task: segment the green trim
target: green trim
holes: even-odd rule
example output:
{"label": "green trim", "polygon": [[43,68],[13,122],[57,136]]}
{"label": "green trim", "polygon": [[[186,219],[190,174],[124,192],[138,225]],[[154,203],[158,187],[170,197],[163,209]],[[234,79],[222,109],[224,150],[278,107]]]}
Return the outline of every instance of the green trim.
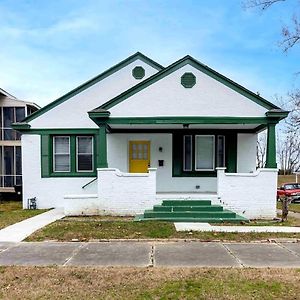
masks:
{"label": "green trim", "polygon": [[69,99],[80,93],[90,87],[102,80],[106,78],[116,72],[133,62],[139,59],[140,60],[154,68],[159,71],[163,69],[163,66],[154,61],[143,54],[139,52],[137,52],[109,69],[93,78],[77,87],[59,98],[40,109],[24,119],[24,122],[29,122],[38,117]]}
{"label": "green trim", "polygon": [[[182,133],[184,129],[179,129],[181,128],[175,129],[135,129],[127,128],[121,129],[115,128],[111,128],[108,133],[170,133],[168,134],[177,133]],[[256,133],[256,128],[252,129],[189,129],[189,132],[199,133],[205,133],[209,134],[213,132],[219,132],[219,134],[224,134],[233,132],[242,133]],[[265,127],[268,125],[262,125]]]}
{"label": "green trim", "polygon": [[277,168],[276,157],[276,135],[275,128],[276,124],[268,124],[267,137],[267,142],[266,161],[266,168]]}
{"label": "green trim", "polygon": [[[267,124],[271,122],[271,119],[264,117],[210,117],[194,116],[190,117],[182,116],[173,116],[171,117],[168,116],[164,117],[111,117],[106,120],[106,124]],[[103,118],[96,116],[96,113],[93,113],[92,120],[97,123],[103,123]]]}
{"label": "green trim", "polygon": [[203,64],[199,62],[193,58],[189,56],[185,56],[185,57],[172,64],[166,68],[146,79],[142,82],[138,84],[117,96],[100,106],[98,107],[104,109],[109,109],[149,86],[165,77],[179,69],[188,64],[194,67],[207,75],[223,84],[265,108],[269,109],[280,109],[270,102],[251,91],[242,86]]}
{"label": "green trim", "polygon": [[289,111],[286,111],[279,109],[275,110],[271,110],[265,113],[266,116],[271,118],[275,118],[281,120],[287,117],[289,113]]}
{"label": "green trim", "polygon": [[225,137],[225,158],[226,172],[232,173],[236,173],[237,171],[237,135],[236,133],[232,133],[230,134],[226,134]]}
{"label": "green trim", "polygon": [[53,135],[57,134],[59,135],[63,134],[70,135],[78,135],[82,134],[87,135],[94,135],[98,134],[98,129],[89,128],[91,129],[85,128],[73,128],[69,129],[65,128],[67,129],[31,129],[26,131],[22,131],[21,129],[22,134],[31,134],[46,135],[44,134]]}
{"label": "green trim", "polygon": [[49,135],[42,135],[41,138],[41,176],[42,178],[51,176],[50,175],[50,166],[52,161],[52,157],[51,155],[52,151],[50,145],[51,140]]}
{"label": "green trim", "polygon": [[222,132],[217,130],[213,131],[204,131],[186,130],[182,132],[173,133],[172,140],[172,177],[217,177],[217,171],[195,171],[195,155],[193,154],[192,163],[193,171],[183,171],[183,135],[193,135],[193,151],[191,152],[195,153],[195,135],[200,134],[204,134],[215,135],[215,162],[217,162],[217,145],[216,147],[217,139],[217,135],[225,135],[225,164],[227,168],[227,172],[231,172],[235,173],[237,169],[237,132],[228,133],[227,131]]}
{"label": "green trim", "polygon": [[100,168],[106,168],[108,167],[107,154],[107,137],[106,128],[106,124],[102,124],[99,128],[99,145],[98,143],[99,149],[99,157],[97,167]]}
{"label": "green trim", "polygon": [[29,124],[25,123],[21,122],[23,123],[14,123],[10,126],[15,130],[21,131],[24,130],[29,130],[31,126]]}
{"label": "green trim", "polygon": [[[96,142],[97,140],[97,135],[93,134],[80,132],[76,131],[76,134],[70,134],[70,131],[66,132],[62,132],[56,133],[58,132],[49,131],[52,133],[48,134],[43,133],[41,136],[41,178],[56,177],[94,177],[97,175],[96,168],[98,149]],[[94,161],[93,166],[94,164],[94,170],[90,172],[77,172],[76,149],[76,135],[92,135],[94,138],[94,158],[93,156]],[[71,168],[71,172],[53,172],[53,136],[63,135],[70,136],[70,150]],[[98,130],[95,131],[98,132]]]}

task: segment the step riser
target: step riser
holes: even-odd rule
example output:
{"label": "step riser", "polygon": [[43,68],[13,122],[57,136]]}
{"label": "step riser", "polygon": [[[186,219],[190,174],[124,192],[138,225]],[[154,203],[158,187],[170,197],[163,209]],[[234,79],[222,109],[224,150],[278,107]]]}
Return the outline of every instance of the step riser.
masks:
{"label": "step riser", "polygon": [[209,200],[164,200],[162,204],[164,206],[203,206],[209,206],[211,205],[211,201]]}
{"label": "step riser", "polygon": [[166,212],[177,211],[192,211],[203,212],[207,211],[208,212],[223,211],[223,207],[219,206],[179,206],[154,206],[153,211],[162,211]]}
{"label": "step riser", "polygon": [[217,213],[219,212],[155,212],[151,211],[153,212],[145,212],[144,215],[145,218],[160,218],[169,217],[174,218],[178,217],[178,218],[182,217],[187,218],[233,218],[237,215],[235,213],[227,212]]}

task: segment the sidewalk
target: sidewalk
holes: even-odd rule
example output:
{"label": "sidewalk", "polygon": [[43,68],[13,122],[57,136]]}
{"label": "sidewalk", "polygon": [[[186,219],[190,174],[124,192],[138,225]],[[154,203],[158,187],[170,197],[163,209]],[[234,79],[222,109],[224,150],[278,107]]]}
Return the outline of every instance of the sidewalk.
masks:
{"label": "sidewalk", "polygon": [[93,242],[85,243],[73,242],[63,243],[55,242],[13,243],[0,243],[0,265],[25,265],[44,266],[49,265],[72,266],[122,266],[155,267],[235,267],[239,268],[248,267],[263,268],[267,267],[300,268],[300,243],[230,243],[208,242],[117,242]]}
{"label": "sidewalk", "polygon": [[0,230],[0,242],[20,242],[28,236],[37,230],[55,221],[64,217],[63,209],[59,208],[56,208],[36,216],[27,219],[9,226],[4,228],[5,229]]}

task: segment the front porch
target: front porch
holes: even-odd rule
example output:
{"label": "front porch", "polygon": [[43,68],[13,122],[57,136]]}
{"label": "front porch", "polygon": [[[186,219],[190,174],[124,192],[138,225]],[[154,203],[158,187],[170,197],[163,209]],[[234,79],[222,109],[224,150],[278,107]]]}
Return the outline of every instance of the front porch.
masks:
{"label": "front porch", "polygon": [[[67,215],[78,214],[96,214],[131,215],[140,214],[156,205],[160,205],[163,200],[209,200],[214,205],[220,205],[246,218],[272,218],[276,216],[276,194],[277,180],[275,134],[275,126],[281,117],[277,112],[266,114],[266,118],[248,117],[200,117],[110,118],[108,112],[100,111],[93,111],[88,114],[99,125],[97,172],[96,192],[92,195],[65,196],[65,206]],[[256,170],[256,142],[257,132],[267,128],[268,136],[266,169]],[[133,167],[134,161],[139,163]],[[80,203],[84,203],[84,208]]]}

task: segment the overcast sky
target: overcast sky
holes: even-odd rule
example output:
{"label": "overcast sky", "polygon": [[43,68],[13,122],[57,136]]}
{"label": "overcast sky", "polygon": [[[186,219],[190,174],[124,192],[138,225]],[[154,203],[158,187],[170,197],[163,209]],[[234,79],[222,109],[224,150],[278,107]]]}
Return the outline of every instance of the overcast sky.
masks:
{"label": "overcast sky", "polygon": [[167,1],[161,0],[135,1],[131,0],[123,1],[61,0],[57,1],[43,0],[0,0],[0,34],[1,38],[0,53],[0,86],[19,98],[35,102],[43,106],[137,51],[141,52],[165,66],[188,54],[255,92],[259,91],[262,96],[272,101],[275,94],[282,95],[299,85],[300,78],[294,74],[300,70],[300,51],[294,48],[286,56],[278,46],[282,25],[288,24],[293,13],[299,4],[298,0],[293,0],[274,6],[263,13],[256,9],[244,10],[240,0],[223,0]]}

